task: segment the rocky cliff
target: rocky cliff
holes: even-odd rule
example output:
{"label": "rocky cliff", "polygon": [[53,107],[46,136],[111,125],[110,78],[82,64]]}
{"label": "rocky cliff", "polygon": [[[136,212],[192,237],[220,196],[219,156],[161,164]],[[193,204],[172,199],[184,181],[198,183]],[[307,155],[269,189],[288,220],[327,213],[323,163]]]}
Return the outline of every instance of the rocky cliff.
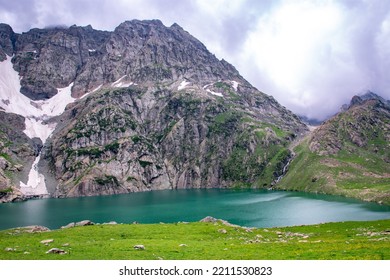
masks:
{"label": "rocky cliff", "polygon": [[296,155],[285,178],[279,183],[278,188],[300,190],[344,195],[366,200],[390,204],[390,109],[389,102],[375,94],[370,93],[362,96],[354,96],[349,105],[344,106],[344,110],[333,117],[314,130],[311,135],[296,148]]}
{"label": "rocky cliff", "polygon": [[[233,66],[211,54],[204,45],[176,24],[166,28],[160,21],[134,21],[123,22],[112,32],[98,31],[89,26],[85,27],[73,26],[69,28],[34,29],[22,34],[15,34],[8,25],[0,25],[0,60],[5,70],[12,56],[12,71],[7,68],[7,75],[18,72],[20,85],[14,77],[13,95],[3,99],[4,110],[24,115],[26,124],[38,124],[38,129],[21,128],[31,139],[35,134],[45,144],[33,166],[35,171],[30,173],[29,182],[42,180],[43,176],[47,191],[55,197],[122,193],[160,189],[228,187],[240,186],[269,187],[283,172],[283,168],[291,156],[287,146],[294,139],[306,133],[307,128],[295,115],[280,105],[271,97],[259,91],[248,83]],[[21,95],[31,113],[27,114],[12,107],[12,97]],[[58,109],[56,104],[62,104],[64,108]],[[4,96],[10,91],[2,90]]]}
{"label": "rocky cliff", "polygon": [[35,139],[31,140],[22,132],[25,128],[24,118],[18,115],[0,111],[0,201],[4,201],[6,202],[24,199],[24,195],[19,190],[17,183],[23,178],[27,178],[28,171],[39,152],[42,146],[40,142]]}
{"label": "rocky cliff", "polygon": [[48,99],[58,93],[58,88],[63,88],[73,83],[72,90],[72,96],[78,97],[102,85],[108,85],[122,78],[122,83],[131,81],[139,84],[149,82],[176,80],[184,76],[193,80],[206,82],[213,81],[222,74],[239,75],[233,67],[224,61],[220,61],[214,56],[209,53],[205,46],[176,24],[167,29],[159,20],[145,21],[139,21],[135,20],[122,23],[112,32],[96,31],[91,26],[83,27],[73,26],[69,28],[34,29],[22,34],[15,34],[10,27],[4,24],[0,26],[1,46],[0,59],[13,55],[12,61],[15,69],[21,75],[21,93],[34,100]]}

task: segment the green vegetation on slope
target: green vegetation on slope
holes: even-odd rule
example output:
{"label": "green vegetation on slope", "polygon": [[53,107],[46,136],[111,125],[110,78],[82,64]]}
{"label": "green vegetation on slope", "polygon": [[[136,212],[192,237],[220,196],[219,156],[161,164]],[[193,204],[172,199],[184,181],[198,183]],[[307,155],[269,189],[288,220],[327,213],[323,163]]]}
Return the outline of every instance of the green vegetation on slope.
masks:
{"label": "green vegetation on slope", "polygon": [[377,100],[368,100],[367,102],[354,106],[347,111],[337,115],[319,127],[306,139],[301,142],[294,150],[296,155],[290,166],[286,176],[275,186],[280,189],[343,195],[369,201],[373,201],[385,204],[390,204],[390,146],[389,142],[390,136],[390,109]]}
{"label": "green vegetation on slope", "polygon": [[367,201],[372,201],[390,205],[390,176],[386,175],[382,170],[386,173],[387,164],[381,160],[375,155],[363,149],[356,150],[356,153],[340,152],[335,155],[319,155],[314,152],[310,152],[308,141],[307,139],[295,148],[296,156],[290,165],[289,170],[286,175],[276,186],[279,189],[331,194],[340,195],[356,198]]}
{"label": "green vegetation on slope", "polygon": [[[220,222],[210,223],[146,224],[118,225],[97,225],[64,229],[38,233],[26,233],[22,230],[14,229],[0,232],[0,259],[57,259],[61,260],[72,259],[142,259],[146,260],[169,259],[184,259],[188,260],[203,259],[209,260],[216,259],[324,259],[332,260],[337,259],[390,259],[390,219],[381,221],[328,223],[317,225],[262,229],[251,229],[233,226]],[[64,250],[66,254],[59,255],[45,253],[52,248],[58,248]],[[134,245],[143,245],[146,250],[135,250]],[[54,239],[45,246],[40,241]]]}
{"label": "green vegetation on slope", "polygon": [[[279,108],[280,112],[271,116],[265,113],[267,108],[277,108],[276,102],[262,94],[254,92],[238,91],[232,94],[241,95],[240,104],[228,98],[215,98],[200,88],[194,92],[172,88],[162,83],[157,89],[141,89],[136,87],[102,90],[78,102],[72,109],[71,114],[63,116],[62,128],[52,137],[44,158],[50,161],[48,174],[56,174],[52,179],[60,181],[54,195],[62,197],[73,196],[126,193],[158,189],[221,187],[219,188],[268,187],[280,176],[289,155],[286,151],[286,147],[299,132],[306,129],[302,123],[286,110]],[[217,83],[217,89],[235,90],[227,83]]]}

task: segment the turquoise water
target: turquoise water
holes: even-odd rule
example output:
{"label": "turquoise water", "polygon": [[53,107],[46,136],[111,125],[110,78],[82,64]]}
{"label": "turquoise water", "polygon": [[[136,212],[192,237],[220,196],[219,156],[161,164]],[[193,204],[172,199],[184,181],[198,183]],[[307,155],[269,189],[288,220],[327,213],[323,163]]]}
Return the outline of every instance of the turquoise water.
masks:
{"label": "turquoise water", "polygon": [[113,221],[120,223],[131,223],[135,221],[141,223],[167,223],[183,221],[191,222],[198,221],[206,216],[213,216],[242,226],[263,227],[286,226],[341,221],[390,219],[390,207],[371,203],[367,203],[342,197],[293,192],[254,190],[236,190],[203,189],[201,190],[173,190],[126,194],[122,195],[57,199],[42,199],[10,204],[0,204],[0,229],[31,225],[42,225],[53,229],[58,228],[69,223],[87,219],[97,223]]}

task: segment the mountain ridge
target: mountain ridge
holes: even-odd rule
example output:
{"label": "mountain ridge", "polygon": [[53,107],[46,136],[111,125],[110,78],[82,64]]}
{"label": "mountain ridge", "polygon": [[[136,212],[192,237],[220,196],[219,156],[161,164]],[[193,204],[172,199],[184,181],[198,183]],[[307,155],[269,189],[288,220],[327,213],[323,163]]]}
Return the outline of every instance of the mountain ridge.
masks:
{"label": "mountain ridge", "polygon": [[[57,93],[56,89],[66,87],[73,81],[72,96],[77,98],[98,87],[111,84],[125,76],[134,83],[145,82],[145,78],[158,80],[171,79],[176,80],[179,76],[183,76],[191,80],[192,77],[208,82],[207,75],[228,73],[242,81],[242,78],[234,67],[223,60],[219,60],[208,52],[207,48],[199,41],[176,24],[168,28],[163,25],[161,21],[157,20],[143,21],[134,20],[122,22],[113,32],[95,30],[91,27],[80,27],[74,25],[68,28],[40,29],[35,28],[25,33],[19,34],[13,32],[11,27],[3,25],[1,29],[4,40],[2,53],[13,57],[14,68],[19,72],[22,79],[21,86],[21,92],[30,98],[37,100],[50,98]],[[163,65],[171,67],[166,70]]]}
{"label": "mountain ridge", "polygon": [[[14,185],[20,180],[21,189],[16,184],[15,188],[33,194],[44,186],[50,196],[60,197],[124,193],[157,189],[181,188],[270,186],[281,174],[290,154],[287,148],[288,143],[307,132],[307,127],[292,113],[278,103],[274,98],[259,91],[243,78],[234,67],[224,60],[219,60],[200,42],[176,24],[166,28],[160,21],[142,21],[135,20],[122,23],[113,31],[95,31],[91,26],[47,29],[34,29],[18,35],[5,25],[0,26],[2,40],[0,54],[2,71],[12,78],[3,81],[3,109],[7,112],[15,112],[23,115],[26,124],[24,130],[29,135],[39,137],[43,145],[34,161],[18,161],[23,167],[24,174],[12,173]],[[30,113],[22,111],[12,111],[15,96],[23,100]],[[32,166],[26,179],[27,166]]]}

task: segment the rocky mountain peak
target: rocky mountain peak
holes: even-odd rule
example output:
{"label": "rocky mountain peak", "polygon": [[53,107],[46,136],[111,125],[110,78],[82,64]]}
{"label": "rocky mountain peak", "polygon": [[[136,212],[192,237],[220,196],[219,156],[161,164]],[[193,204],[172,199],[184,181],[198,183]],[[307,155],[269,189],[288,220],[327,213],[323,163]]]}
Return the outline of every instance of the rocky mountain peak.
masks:
{"label": "rocky mountain peak", "polygon": [[385,99],[377,94],[370,91],[367,91],[366,93],[359,95],[357,95],[353,96],[349,104],[346,104],[342,105],[341,110],[341,111],[345,111],[354,106],[360,105],[364,103],[365,101],[370,100],[375,100],[379,101],[387,106],[390,106],[390,101]]}
{"label": "rocky mountain peak", "polygon": [[141,21],[137,20],[122,22],[113,32],[94,30],[91,26],[81,27],[74,25],[68,28],[58,27],[47,29],[33,29],[21,34],[14,34],[10,26],[4,25],[0,29],[1,42],[0,59],[13,55],[13,64],[15,69],[21,77],[21,92],[33,100],[44,100],[50,98],[58,93],[58,89],[66,87],[73,83],[72,92],[73,97],[79,97],[99,87],[109,87],[115,82],[122,78],[131,83],[175,81],[181,78],[204,85],[213,81],[238,79],[238,82],[247,83],[239,74],[235,68],[225,61],[221,61],[211,54],[203,44],[176,24],[166,28],[160,20]]}
{"label": "rocky mountain peak", "polygon": [[353,98],[351,100],[349,107],[352,107],[353,106],[362,104],[363,100],[361,97],[357,96],[353,96]]}
{"label": "rocky mountain peak", "polygon": [[184,30],[179,24],[175,23],[174,22],[171,26],[171,28],[180,30]]}
{"label": "rocky mountain peak", "polygon": [[12,56],[13,54],[15,38],[15,34],[13,30],[10,26],[6,24],[0,23],[0,61],[4,61],[5,60],[7,56]]}
{"label": "rocky mountain peak", "polygon": [[310,150],[316,152],[322,155],[330,155],[337,154],[339,151],[348,149],[351,153],[355,147],[366,147],[374,150],[383,149],[383,146],[379,147],[376,144],[390,141],[389,121],[390,119],[390,109],[389,102],[378,95],[368,91],[365,95],[353,96],[349,105],[344,107],[345,109],[322,124],[314,133],[310,142]]}

